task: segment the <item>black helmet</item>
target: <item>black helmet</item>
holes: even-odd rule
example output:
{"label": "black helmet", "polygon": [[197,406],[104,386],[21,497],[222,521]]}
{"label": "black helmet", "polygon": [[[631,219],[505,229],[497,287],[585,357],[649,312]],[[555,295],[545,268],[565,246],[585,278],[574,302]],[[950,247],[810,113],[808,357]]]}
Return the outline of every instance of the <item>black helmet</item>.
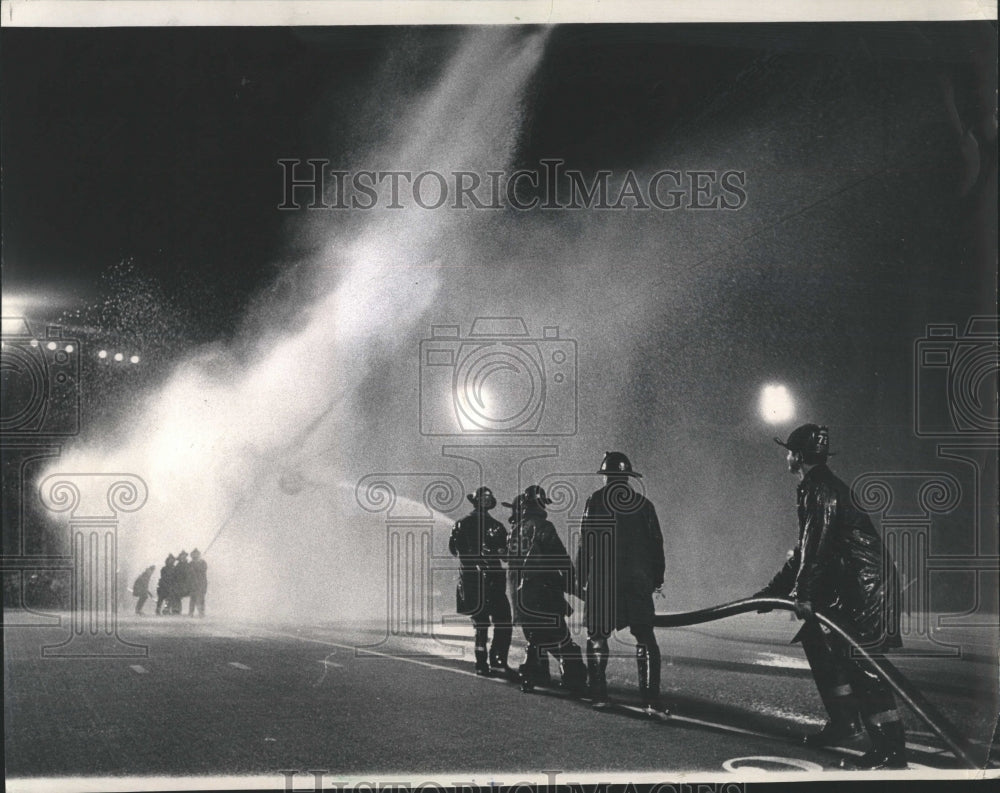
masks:
{"label": "black helmet", "polygon": [[800,453],[808,457],[820,457],[824,458],[829,455],[829,431],[827,427],[811,423],[807,423],[800,426],[792,431],[784,443],[775,436],[774,441],[783,447],[794,453]]}
{"label": "black helmet", "polygon": [[511,509],[511,514],[508,519],[508,522],[513,523],[518,520],[523,509],[525,498],[523,494],[519,494],[510,502],[501,502],[503,506]]}
{"label": "black helmet", "polygon": [[168,554],[168,555],[165,560],[165,564],[167,564],[171,562],[176,560],[176,559],[173,554]]}
{"label": "black helmet", "polygon": [[473,504],[487,511],[493,509],[497,503],[492,491],[488,487],[482,486],[476,490],[474,494],[467,494],[467,499]]}
{"label": "black helmet", "polygon": [[616,475],[640,478],[642,475],[637,472],[633,471],[631,463],[627,456],[623,452],[607,451],[605,455],[598,473],[611,476]]}
{"label": "black helmet", "polygon": [[523,494],[524,503],[530,503],[540,505],[552,504],[552,500],[547,497],[544,489],[539,485],[530,485],[525,490]]}

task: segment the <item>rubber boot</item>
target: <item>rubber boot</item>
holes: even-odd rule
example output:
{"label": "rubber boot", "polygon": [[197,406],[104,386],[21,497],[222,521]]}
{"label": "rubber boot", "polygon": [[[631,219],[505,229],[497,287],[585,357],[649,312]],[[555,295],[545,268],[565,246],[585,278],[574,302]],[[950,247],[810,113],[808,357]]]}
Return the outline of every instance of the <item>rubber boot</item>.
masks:
{"label": "rubber boot", "polygon": [[536,677],[539,685],[547,685],[551,684],[552,678],[550,667],[550,655],[544,648],[537,648],[537,654]]}
{"label": "rubber boot", "polygon": [[872,722],[867,723],[868,731],[872,741],[872,749],[855,762],[856,768],[868,770],[891,769],[907,769],[905,738],[902,722],[897,719],[880,725]]}
{"label": "rubber boot", "polygon": [[636,656],[640,696],[643,708],[650,717],[661,720],[669,719],[670,712],[663,704],[660,697],[660,682],[661,662],[659,650],[657,645],[637,644],[636,649]]}
{"label": "rubber boot", "polygon": [[596,708],[606,708],[609,704],[606,677],[606,670],[608,662],[607,654],[602,647],[592,640],[587,640],[587,667],[589,683],[589,693],[592,700],[592,706]]}
{"label": "rubber boot", "polygon": [[820,731],[804,736],[803,741],[805,745],[816,748],[844,744],[861,737],[864,733],[864,728],[859,717],[857,701],[853,693],[835,693],[827,691],[820,692],[830,718]]}
{"label": "rubber boot", "polygon": [[492,670],[504,676],[509,676],[511,671],[508,665],[508,655],[511,642],[511,628],[508,626],[498,626],[494,625],[493,640],[491,644],[489,656],[489,664]]}
{"label": "rubber boot", "polygon": [[570,641],[562,650],[561,664],[562,670],[562,686],[575,696],[583,696],[588,691],[587,676],[587,669],[584,664],[579,646]]}
{"label": "rubber boot", "polygon": [[487,628],[477,627],[475,633],[475,674],[482,676],[490,676],[490,669],[486,646],[487,632]]}
{"label": "rubber boot", "polygon": [[525,661],[518,668],[518,676],[520,683],[520,688],[523,693],[529,693],[534,690],[537,679],[538,681],[539,657],[539,650],[537,646],[529,643],[526,649]]}

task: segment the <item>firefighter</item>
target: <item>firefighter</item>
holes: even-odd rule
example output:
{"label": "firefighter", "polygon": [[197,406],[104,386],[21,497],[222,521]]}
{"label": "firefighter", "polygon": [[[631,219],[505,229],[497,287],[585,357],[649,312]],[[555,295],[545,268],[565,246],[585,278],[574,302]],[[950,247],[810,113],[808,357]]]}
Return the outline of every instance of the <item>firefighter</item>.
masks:
{"label": "firefighter", "polygon": [[176,570],[175,565],[176,560],[172,553],[166,557],[164,565],[161,569],[157,585],[157,601],[155,612],[158,615],[163,615],[171,613],[171,604],[175,587],[174,583]]}
{"label": "firefighter", "polygon": [[526,488],[520,503],[520,515],[517,523],[519,580],[514,594],[516,611],[528,642],[526,661],[519,671],[523,691],[531,691],[535,685],[546,682],[539,673],[541,649],[556,656],[560,664],[562,685],[572,693],[579,695],[586,692],[587,676],[580,648],[572,639],[565,618],[572,611],[563,594],[569,592],[572,581],[572,567],[567,551],[554,526],[547,518],[545,506],[551,503],[541,487],[534,485]]}
{"label": "firefighter", "polygon": [[609,705],[606,672],[609,655],[608,640],[613,631],[628,627],[636,642],[636,660],[642,706],[650,717],[663,720],[669,719],[669,712],[660,699],[661,656],[653,628],[653,593],[663,585],[665,564],[662,534],[654,504],[633,489],[630,480],[640,478],[625,453],[606,452],[598,473],[604,476],[605,485],[590,496],[585,507],[576,559],[576,593],[584,601],[587,632],[587,663],[593,707],[601,708]]}
{"label": "firefighter", "polygon": [[[506,555],[507,543],[507,529],[488,513],[498,504],[491,490],[484,486],[466,496],[473,506],[473,511],[455,523],[449,542],[449,552],[460,559],[460,573],[456,596],[458,612],[471,616],[475,630],[475,670],[477,675],[490,676],[493,671],[502,674],[508,674],[508,656],[512,633],[511,609],[505,590],[505,575],[501,561]],[[493,628],[493,637],[487,653],[487,642],[491,621]]]}
{"label": "firefighter", "polygon": [[828,469],[829,428],[810,423],[796,428],[785,441],[773,439],[784,448],[789,472],[797,476],[798,543],[783,568],[758,595],[765,597],[786,597],[796,602],[795,614],[806,622],[793,640],[802,643],[821,698],[830,718],[821,731],[804,737],[807,745],[824,746],[847,742],[863,734],[858,712],[871,739],[871,750],[855,763],[863,769],[906,768],[904,729],[890,687],[852,655],[850,646],[835,634],[828,632],[812,616],[817,611],[832,619],[870,653],[881,653],[902,646],[899,630],[899,594],[897,573],[868,515],[855,507],[849,487]]}
{"label": "firefighter", "polygon": [[207,562],[202,558],[199,550],[196,548],[191,552],[190,575],[191,590],[189,608],[189,616],[195,616],[196,609],[200,618],[205,617],[205,599],[207,591]]}
{"label": "firefighter", "polygon": [[510,502],[503,502],[503,506],[510,508],[511,512],[508,521],[511,525],[508,541],[508,551],[507,555],[509,586],[514,607],[514,621],[521,626],[527,643],[525,663],[518,667],[518,677],[523,680],[530,670],[531,679],[540,685],[548,685],[551,681],[551,676],[548,653],[545,649],[532,644],[529,629],[525,626],[522,614],[517,608],[517,595],[520,584],[524,557],[527,551],[527,546],[522,548],[521,541],[520,525],[524,502],[524,494],[519,494]]}
{"label": "firefighter", "polygon": [[171,613],[176,614],[182,614],[183,610],[182,600],[190,594],[191,585],[190,568],[187,551],[182,550],[177,557],[177,562],[175,566],[174,581],[174,589],[171,604]]}
{"label": "firefighter", "polygon": [[151,577],[155,569],[155,565],[150,565],[138,576],[133,585],[132,593],[137,599],[135,614],[141,616],[143,607],[148,598],[152,596],[149,590]]}

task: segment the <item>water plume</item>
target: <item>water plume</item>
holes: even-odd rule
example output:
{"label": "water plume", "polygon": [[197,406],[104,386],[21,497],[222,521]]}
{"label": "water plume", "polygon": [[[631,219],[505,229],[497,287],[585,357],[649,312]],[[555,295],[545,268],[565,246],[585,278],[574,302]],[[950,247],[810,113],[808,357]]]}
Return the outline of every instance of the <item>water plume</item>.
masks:
{"label": "water plume", "polygon": [[[209,549],[210,609],[248,616],[302,615],[304,610],[336,617],[375,614],[384,605],[382,537],[357,524],[353,485],[372,463],[369,446],[386,441],[357,435],[368,379],[409,337],[438,294],[445,273],[468,258],[469,229],[479,218],[412,207],[401,210],[375,210],[347,222],[335,213],[310,218],[299,231],[322,241],[311,260],[297,263],[295,277],[307,280],[312,295],[305,303],[262,304],[236,343],[205,345],[192,353],[121,422],[129,428],[110,445],[98,441],[73,449],[54,467],[63,472],[130,471],[148,482],[151,497],[142,512],[123,524],[119,545],[123,578],[179,549]],[[519,134],[523,93],[542,54],[546,33],[496,29],[464,33],[430,87],[415,94],[395,91],[391,82],[371,87],[395,117],[389,134],[363,153],[366,167],[387,163],[416,171],[432,169],[444,173],[485,163],[501,169],[510,163]]]}

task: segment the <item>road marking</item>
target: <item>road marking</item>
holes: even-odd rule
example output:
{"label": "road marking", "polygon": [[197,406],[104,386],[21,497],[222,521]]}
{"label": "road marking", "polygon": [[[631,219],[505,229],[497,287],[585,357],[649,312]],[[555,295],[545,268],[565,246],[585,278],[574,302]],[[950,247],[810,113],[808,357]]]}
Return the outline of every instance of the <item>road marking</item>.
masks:
{"label": "road marking", "polygon": [[130,669],[139,674],[147,674],[148,670],[143,667],[144,666],[138,665],[130,665]]}
{"label": "road marking", "polygon": [[343,665],[329,660],[331,656],[336,655],[336,650],[334,650],[318,662],[324,666],[323,672],[319,679],[312,686],[317,687],[323,683],[329,671],[330,667],[339,668],[343,668]]}
{"label": "road marking", "polygon": [[[498,683],[506,683],[505,679],[477,676],[474,672],[441,665],[406,657],[398,656],[373,650],[364,650],[359,654],[366,655],[371,655],[388,658],[428,668],[436,669]],[[353,651],[357,651],[357,646],[347,645],[326,640],[316,639],[278,631],[267,631],[273,634],[299,640]]]}
{"label": "road marking", "polygon": [[809,665],[807,659],[771,652],[758,652],[756,660],[752,663],[756,665],[780,668],[797,669],[809,669]]}
{"label": "road marking", "polygon": [[250,670],[250,667],[238,662],[229,662],[230,666],[243,670]]}
{"label": "road marking", "polygon": [[749,756],[726,760],[722,765],[723,769],[732,773],[749,770],[766,772],[776,770],[772,768],[764,768],[754,763],[762,763],[772,766],[777,765],[797,771],[822,772],[824,767],[813,762],[794,758],[771,756]]}
{"label": "road marking", "polygon": [[[416,665],[476,678],[482,680],[505,684],[509,682],[502,678],[477,676],[474,672],[419,660],[371,650],[362,650],[361,654],[378,656]],[[707,727],[730,733],[747,735],[770,740],[782,740],[780,736],[676,714],[672,713],[668,721],[684,722]],[[302,641],[350,650],[357,652],[358,647],[279,631],[267,630],[272,634]],[[912,750],[934,754],[940,754],[947,750],[907,742],[906,747]],[[865,752],[847,747],[824,747],[829,751],[849,755],[862,756]],[[621,707],[627,710],[645,714],[645,710],[639,707],[620,703]],[[339,666],[325,659],[318,662],[327,665]],[[910,767],[918,767],[912,762]]]}

